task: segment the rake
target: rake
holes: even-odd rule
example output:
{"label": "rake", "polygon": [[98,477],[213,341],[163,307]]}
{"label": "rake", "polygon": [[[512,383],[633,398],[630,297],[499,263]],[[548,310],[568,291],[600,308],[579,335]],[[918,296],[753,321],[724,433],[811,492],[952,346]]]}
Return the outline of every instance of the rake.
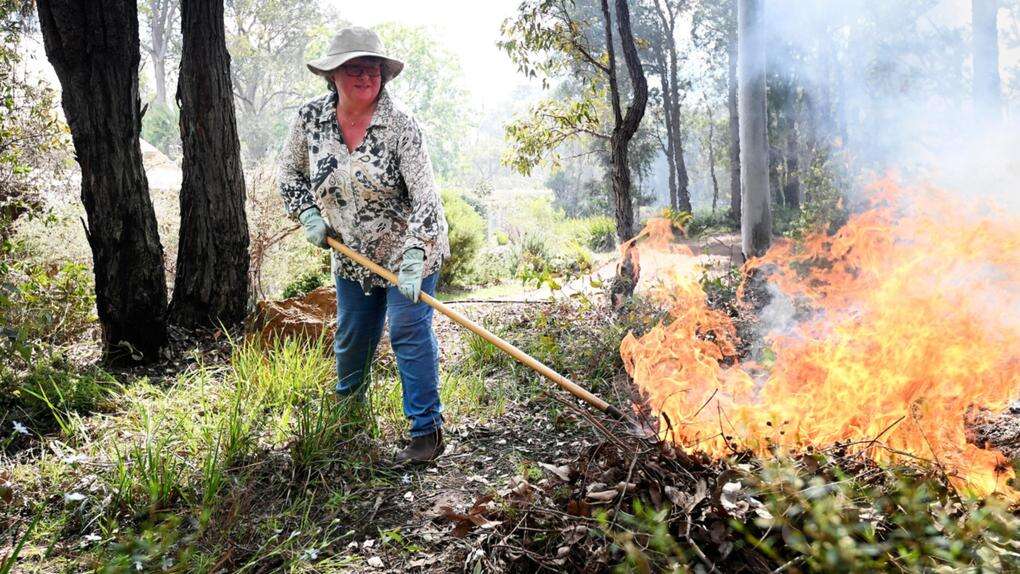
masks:
{"label": "rake", "polygon": [[[624,415],[619,409],[563,376],[525,352],[426,293],[422,292],[419,297],[421,301],[500,349],[522,364],[532,369],[561,388],[615,419],[624,420]],[[327,237],[328,244],[335,250],[385,279],[392,284],[397,284],[397,276],[388,270],[342,243],[331,237]]]}

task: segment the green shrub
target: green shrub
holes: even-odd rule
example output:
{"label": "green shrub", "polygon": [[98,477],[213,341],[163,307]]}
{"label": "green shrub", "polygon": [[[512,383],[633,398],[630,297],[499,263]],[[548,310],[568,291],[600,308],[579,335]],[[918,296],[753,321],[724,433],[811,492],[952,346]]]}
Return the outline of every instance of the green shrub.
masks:
{"label": "green shrub", "polygon": [[484,250],[476,260],[475,269],[471,279],[472,284],[480,286],[488,286],[497,284],[514,277],[516,260],[509,245],[501,245],[501,246]]}
{"label": "green shrub", "polygon": [[142,128],[141,137],[169,157],[178,157],[181,145],[181,139],[179,127],[179,113],[176,109],[169,106],[153,103],[148,107],[142,121]]}
{"label": "green shrub", "polygon": [[588,218],[584,220],[587,226],[587,236],[585,242],[588,248],[593,251],[600,252],[610,251],[615,247],[616,239],[616,222],[612,218],[601,216]]}
{"label": "green shrub", "polygon": [[686,227],[686,231],[689,237],[698,237],[708,235],[728,233],[735,231],[739,231],[739,222],[735,222],[731,219],[728,208],[725,210],[718,210],[714,213],[708,210],[698,210],[693,214],[693,218],[688,223]]}
{"label": "green shrub", "polygon": [[775,208],[773,229],[775,234],[793,238],[798,238],[809,232],[819,230],[833,233],[845,224],[849,216],[849,211],[842,193],[842,189],[850,189],[851,185],[843,179],[831,161],[824,157],[817,157],[803,174],[801,183],[804,194],[801,208],[797,210],[781,206]]}
{"label": "green shrub", "polygon": [[[73,263],[55,264],[26,259],[0,262],[0,322],[3,326],[3,336],[0,340],[0,353],[9,356],[16,354],[24,361],[29,361],[34,351],[39,349],[40,344],[59,345],[69,342],[87,331],[95,320],[94,310],[95,300],[92,275],[84,264]],[[20,257],[14,252],[13,257]]]}
{"label": "green shrub", "polygon": [[478,253],[485,243],[485,221],[462,197],[456,190],[444,189],[441,194],[448,225],[451,256],[443,265],[440,276],[440,284],[444,286],[464,284],[472,275]]}
{"label": "green shrub", "polygon": [[282,298],[288,298],[305,295],[317,288],[324,286],[329,285],[331,280],[329,274],[318,271],[308,271],[286,286],[282,293]]}
{"label": "green shrub", "polygon": [[[880,572],[1015,572],[1020,566],[1015,540],[1020,521],[999,499],[973,499],[961,495],[931,473],[908,468],[858,469],[859,476],[839,468],[840,461],[813,454],[806,463],[780,459],[746,466],[755,469],[744,476],[732,475],[728,479],[746,493],[747,517],[729,519],[729,524],[736,532],[731,548],[735,557],[752,551],[768,570],[780,571],[795,563],[793,571],[863,573]],[[624,571],[644,565],[647,571],[696,571],[707,562],[674,536],[678,528],[666,510],[659,512],[635,502],[635,513],[622,519],[627,530],[613,535],[625,550]],[[729,571],[716,555],[710,557],[724,571]],[[648,536],[650,544],[632,544]]]}

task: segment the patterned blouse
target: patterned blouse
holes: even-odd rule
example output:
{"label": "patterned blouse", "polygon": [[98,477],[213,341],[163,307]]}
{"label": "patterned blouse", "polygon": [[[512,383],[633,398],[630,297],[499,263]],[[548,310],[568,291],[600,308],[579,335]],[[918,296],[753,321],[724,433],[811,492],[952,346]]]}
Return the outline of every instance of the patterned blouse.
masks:
{"label": "patterned blouse", "polygon": [[[446,219],[434,181],[432,166],[420,126],[411,114],[399,107],[383,89],[362,143],[351,154],[345,144],[336,120],[337,93],[332,92],[308,102],[300,108],[283,147],[277,174],[277,183],[288,214],[294,219],[307,208],[318,207],[342,243],[396,273],[404,253],[408,248],[422,248],[425,253],[424,277],[436,272],[444,259],[450,256]],[[385,280],[335,251],[331,255],[334,275],[361,283],[366,293],[373,287],[388,286]]]}

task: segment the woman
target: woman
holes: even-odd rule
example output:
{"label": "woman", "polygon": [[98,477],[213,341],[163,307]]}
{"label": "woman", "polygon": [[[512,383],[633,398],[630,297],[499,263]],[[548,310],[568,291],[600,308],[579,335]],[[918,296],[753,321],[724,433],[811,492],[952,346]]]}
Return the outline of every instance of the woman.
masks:
{"label": "woman", "polygon": [[440,265],[449,255],[446,220],[434,183],[432,167],[420,127],[413,117],[390,100],[384,86],[401,72],[405,64],[386,55],[379,37],[369,29],[349,26],[333,37],[326,56],[306,63],[310,71],[325,78],[330,92],[302,106],[285,142],[278,174],[278,186],[289,215],[302,223],[308,241],[327,250],[326,236],[330,235],[399,275],[396,287],[333,251],[332,266],[337,292],[337,327],[334,344],[338,382],[335,389],[340,396],[363,399],[366,378],[386,317],[401,379],[404,413],[411,421],[409,446],[397,455],[397,463],[431,461],[444,450],[440,399],[438,392],[438,347],[432,328],[432,308],[418,301],[421,291],[433,295]]}

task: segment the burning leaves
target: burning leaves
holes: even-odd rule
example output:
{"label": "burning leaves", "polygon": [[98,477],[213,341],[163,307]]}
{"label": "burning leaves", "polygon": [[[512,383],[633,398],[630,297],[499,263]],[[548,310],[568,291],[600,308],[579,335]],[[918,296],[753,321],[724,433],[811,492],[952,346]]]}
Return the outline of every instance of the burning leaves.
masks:
{"label": "burning leaves", "polygon": [[777,297],[799,311],[797,320],[762,334],[766,348],[755,361],[738,362],[736,331],[728,315],[707,306],[696,261],[654,226],[645,232],[652,239],[641,254],[643,271],[662,280],[656,294],[671,306],[670,320],[640,337],[628,336],[620,346],[625,366],[660,418],[662,435],[684,447],[722,455],[745,449],[759,454],[817,448],[843,442],[877,460],[923,459],[957,477],[957,484],[984,493],[1002,488],[1002,456],[968,444],[964,417],[971,404],[998,411],[1020,390],[1020,226],[1016,220],[981,206],[962,205],[936,190],[905,190],[886,179],[876,185],[871,205],[833,235],[816,234],[799,243],[780,243],[761,259],[750,261],[745,270],[767,275]]}

